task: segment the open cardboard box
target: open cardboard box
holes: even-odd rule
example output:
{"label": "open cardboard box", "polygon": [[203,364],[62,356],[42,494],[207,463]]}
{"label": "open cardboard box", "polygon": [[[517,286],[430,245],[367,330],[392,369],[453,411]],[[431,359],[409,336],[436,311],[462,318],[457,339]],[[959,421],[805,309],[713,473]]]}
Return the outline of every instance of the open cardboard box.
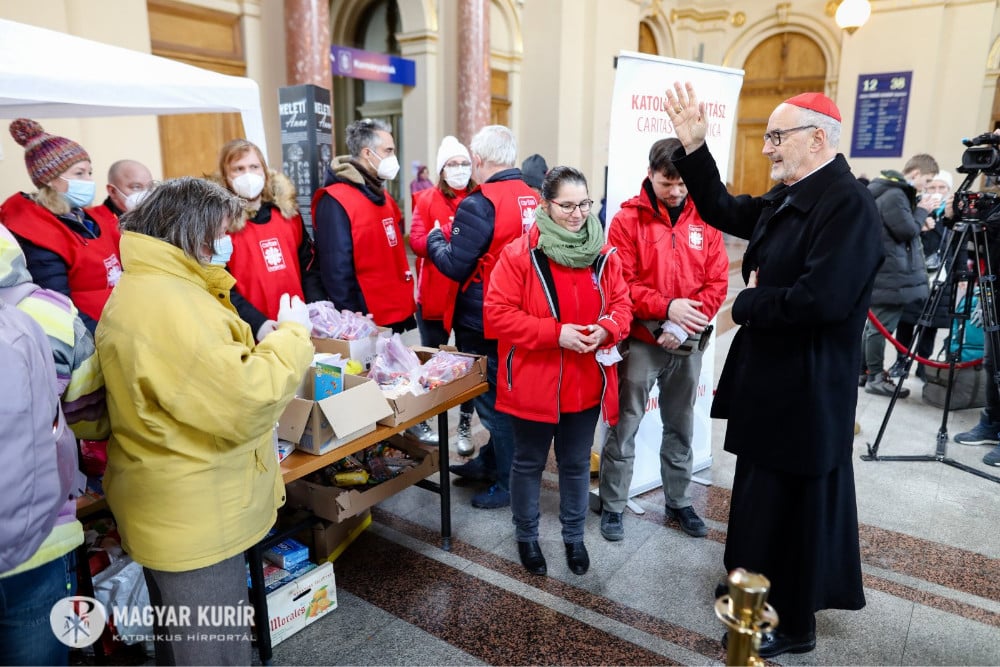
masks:
{"label": "open cardboard box", "polygon": [[337,608],[337,600],[334,575],[332,563],[326,562],[272,592],[267,595],[268,618],[272,647]]}
{"label": "open cardboard box", "polygon": [[337,523],[364,512],[369,508],[433,474],[439,470],[438,448],[418,444],[401,437],[393,437],[390,441],[392,446],[404,451],[419,462],[417,466],[405,470],[395,477],[378,485],[347,488],[323,485],[300,479],[286,485],[286,506],[305,508],[321,518]]}
{"label": "open cardboard box", "polygon": [[[459,356],[472,357],[475,361],[469,372],[463,376],[420,395],[407,393],[395,398],[385,398],[392,409],[392,414],[378,420],[379,424],[393,427],[412,419],[457,395],[479,384],[486,382],[486,357],[457,352],[448,349],[446,351]],[[412,348],[422,364],[437,352],[438,348],[416,346]]]}
{"label": "open cardboard box", "polygon": [[324,454],[360,436],[375,430],[377,421],[392,414],[392,410],[375,382],[363,376],[344,375],[344,391],[319,401],[313,400],[314,382],[314,368],[309,367],[295,395],[278,421],[278,437],[296,444],[296,448],[314,455]]}
{"label": "open cardboard box", "polygon": [[390,328],[384,327],[378,327],[378,334],[361,339],[347,340],[315,337],[311,337],[316,353],[323,353],[340,354],[343,360],[353,359],[361,363],[365,371],[369,370],[376,355],[376,342],[378,337],[389,337],[392,332]]}

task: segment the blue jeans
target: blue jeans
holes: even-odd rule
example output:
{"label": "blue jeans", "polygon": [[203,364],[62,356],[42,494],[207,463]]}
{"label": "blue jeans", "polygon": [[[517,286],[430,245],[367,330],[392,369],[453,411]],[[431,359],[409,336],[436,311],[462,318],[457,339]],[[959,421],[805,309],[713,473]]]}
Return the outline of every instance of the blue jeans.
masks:
{"label": "blue jeans", "polygon": [[540,490],[542,476],[553,439],[558,470],[560,505],[559,515],[564,544],[583,542],[590,483],[590,453],[600,405],[581,412],[560,414],[558,424],[540,422],[511,417],[515,439],[515,446],[511,474],[511,505],[517,542],[537,541],[540,513]]}
{"label": "blue jeans", "polygon": [[488,391],[472,400],[481,422],[490,434],[490,446],[481,447],[479,457],[488,469],[495,469],[497,484],[502,490],[509,492],[511,464],[513,456],[514,439],[510,416],[495,409],[498,365],[497,341],[484,339],[482,332],[460,327],[455,327],[456,345],[460,351],[468,353],[486,356]]}
{"label": "blue jeans", "polygon": [[72,552],[33,569],[0,580],[0,665],[67,665],[69,648],[57,639],[51,628],[49,618],[52,607],[58,600],[74,594],[74,580],[72,574]]}

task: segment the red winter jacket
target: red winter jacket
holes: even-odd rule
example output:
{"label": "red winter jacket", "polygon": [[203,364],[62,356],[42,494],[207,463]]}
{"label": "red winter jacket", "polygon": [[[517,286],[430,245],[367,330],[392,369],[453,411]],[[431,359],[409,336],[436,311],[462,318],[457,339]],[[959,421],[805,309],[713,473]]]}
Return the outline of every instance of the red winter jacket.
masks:
{"label": "red winter jacket", "polygon": [[[614,248],[605,245],[593,266],[573,269],[548,261],[540,251],[534,252],[539,233],[535,226],[527,234],[512,242],[502,253],[493,271],[484,304],[484,323],[491,327],[498,337],[497,409],[520,418],[557,424],[561,413],[580,412],[601,403],[605,422],[613,426],[618,420],[618,392],[617,365],[603,366],[596,361],[595,353],[582,354],[560,348],[558,340],[563,323],[598,324],[608,331],[605,348],[609,348],[628,336],[631,311],[628,289],[621,272],[621,265]],[[550,273],[552,284],[543,283],[539,276]],[[597,295],[583,293],[582,289],[595,290]],[[584,298],[571,298],[581,293]]]}
{"label": "red winter jacket", "polygon": [[416,269],[418,278],[417,287],[417,301],[420,305],[422,318],[426,320],[443,320],[449,297],[453,299],[458,286],[456,282],[448,278],[428,259],[426,238],[429,231],[438,222],[446,240],[450,240],[452,224],[457,207],[467,194],[464,190],[456,193],[455,198],[447,198],[438,187],[422,190],[415,193],[409,239],[411,247],[417,256]]}
{"label": "red winter jacket", "polygon": [[[647,178],[639,195],[625,202],[610,224],[607,242],[617,248],[625,280],[629,286],[635,320],[665,321],[669,301],[675,298],[687,298],[704,302],[701,311],[710,319],[715,316],[728,293],[728,257],[721,232],[705,223],[699,216],[690,197],[686,197],[683,209],[676,225],[672,226],[669,217],[660,204],[654,210]],[[647,327],[635,321],[631,328],[631,337],[655,345],[655,339]]]}

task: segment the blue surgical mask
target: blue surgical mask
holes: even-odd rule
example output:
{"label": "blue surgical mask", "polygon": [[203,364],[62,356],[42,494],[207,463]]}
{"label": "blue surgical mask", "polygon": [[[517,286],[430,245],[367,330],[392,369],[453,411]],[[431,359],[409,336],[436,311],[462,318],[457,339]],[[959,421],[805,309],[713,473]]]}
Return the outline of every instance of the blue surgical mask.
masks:
{"label": "blue surgical mask", "polygon": [[68,183],[68,192],[62,193],[65,200],[69,203],[71,207],[84,207],[90,205],[93,201],[96,190],[96,183],[92,181],[76,179],[72,180],[59,176]]}
{"label": "blue surgical mask", "polygon": [[209,260],[209,264],[224,266],[230,261],[233,251],[233,244],[230,235],[226,233],[223,237],[215,239],[213,246],[213,253]]}

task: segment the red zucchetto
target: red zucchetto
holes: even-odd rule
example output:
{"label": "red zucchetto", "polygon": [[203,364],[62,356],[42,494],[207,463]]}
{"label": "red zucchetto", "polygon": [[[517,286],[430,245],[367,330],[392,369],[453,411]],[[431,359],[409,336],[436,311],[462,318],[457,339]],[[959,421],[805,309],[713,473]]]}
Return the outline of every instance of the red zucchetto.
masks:
{"label": "red zucchetto", "polygon": [[789,104],[814,111],[828,116],[840,122],[842,119],[839,110],[834,102],[828,97],[821,93],[810,92],[798,94],[783,101],[785,104]]}

